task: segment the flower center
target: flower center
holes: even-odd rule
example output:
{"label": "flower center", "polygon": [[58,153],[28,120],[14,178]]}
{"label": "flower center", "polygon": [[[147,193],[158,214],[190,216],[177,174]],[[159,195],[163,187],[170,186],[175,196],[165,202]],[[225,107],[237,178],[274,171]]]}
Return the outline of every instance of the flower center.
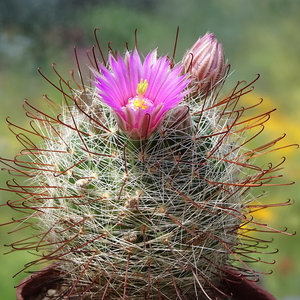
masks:
{"label": "flower center", "polygon": [[134,97],[129,99],[128,104],[131,108],[135,110],[140,109],[146,109],[150,106],[153,106],[153,102],[146,98],[144,98],[144,94],[146,93],[148,87],[148,83],[146,79],[141,79],[137,86],[136,93],[138,94]]}

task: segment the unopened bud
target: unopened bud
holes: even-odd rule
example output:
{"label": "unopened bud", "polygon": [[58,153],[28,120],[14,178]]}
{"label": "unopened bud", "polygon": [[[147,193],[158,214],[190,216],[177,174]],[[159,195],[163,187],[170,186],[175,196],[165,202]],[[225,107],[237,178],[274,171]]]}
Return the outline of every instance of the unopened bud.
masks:
{"label": "unopened bud", "polygon": [[176,135],[180,136],[185,135],[191,135],[192,131],[191,121],[191,117],[189,113],[189,107],[187,106],[177,106],[169,111],[164,120],[163,125],[161,132],[163,136],[168,133],[172,132],[176,132]]}
{"label": "unopened bud", "polygon": [[183,63],[183,72],[189,74],[192,80],[191,84],[193,87],[195,93],[199,93],[203,95],[207,94],[210,91],[218,86],[223,80],[225,76],[226,72],[227,65],[226,64],[222,45],[215,39],[214,35],[210,33],[206,33],[203,37],[199,38],[195,44],[187,52],[184,56],[182,61]]}

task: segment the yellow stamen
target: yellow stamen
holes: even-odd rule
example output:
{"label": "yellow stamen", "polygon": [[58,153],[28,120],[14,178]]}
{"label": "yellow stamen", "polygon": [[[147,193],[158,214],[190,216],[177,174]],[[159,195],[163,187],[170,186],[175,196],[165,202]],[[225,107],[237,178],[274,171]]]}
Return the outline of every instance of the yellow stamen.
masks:
{"label": "yellow stamen", "polygon": [[137,93],[137,99],[135,99],[132,104],[138,108],[146,109],[148,107],[147,103],[144,99],[143,97],[146,92],[148,87],[148,83],[146,79],[141,79],[139,84],[138,82],[136,93]]}
{"label": "yellow stamen", "polygon": [[133,105],[138,108],[144,109],[148,108],[148,106],[147,102],[142,99],[143,100],[137,99],[133,101]]}

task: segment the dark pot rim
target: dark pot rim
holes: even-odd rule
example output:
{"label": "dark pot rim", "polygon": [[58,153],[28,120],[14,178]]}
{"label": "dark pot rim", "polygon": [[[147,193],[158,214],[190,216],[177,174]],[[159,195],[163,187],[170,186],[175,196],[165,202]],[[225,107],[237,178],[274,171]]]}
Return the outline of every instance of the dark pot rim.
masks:
{"label": "dark pot rim", "polygon": [[226,276],[222,279],[221,285],[227,289],[232,296],[233,299],[242,300],[277,300],[272,294],[267,291],[255,281],[249,279],[237,271],[229,268],[226,272]]}
{"label": "dark pot rim", "polygon": [[62,281],[60,276],[61,272],[55,268],[55,265],[49,265],[41,270],[34,273],[24,278],[19,284],[16,289],[16,299],[19,300],[36,299],[34,298],[43,293],[46,293],[49,289],[53,289],[57,288]]}
{"label": "dark pot rim", "polygon": [[[248,279],[238,272],[232,269],[228,269],[220,284],[220,290],[225,292],[223,294],[230,296],[228,299],[236,300],[276,300],[276,298],[255,282]],[[43,293],[46,293],[50,289],[56,289],[63,280],[61,276],[61,271],[58,270],[55,265],[50,265],[45,268],[30,275],[23,279],[17,287],[16,292],[17,300],[33,300]],[[228,298],[224,295],[223,300]]]}

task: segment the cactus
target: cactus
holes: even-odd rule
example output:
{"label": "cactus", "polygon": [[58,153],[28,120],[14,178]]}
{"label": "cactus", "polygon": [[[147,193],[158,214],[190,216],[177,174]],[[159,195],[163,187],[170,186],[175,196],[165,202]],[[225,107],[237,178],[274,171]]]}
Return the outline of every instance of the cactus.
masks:
{"label": "cactus", "polygon": [[[19,250],[36,251],[38,258],[23,269],[45,262],[51,262],[61,280],[53,299],[210,299],[231,296],[219,287],[229,271],[234,269],[242,276],[254,279],[258,276],[244,261],[255,261],[251,254],[264,251],[266,242],[252,234],[259,225],[268,232],[280,232],[254,220],[251,216],[251,211],[268,208],[266,204],[251,204],[255,198],[249,190],[269,184],[281,167],[281,163],[264,168],[254,164],[254,158],[275,150],[278,139],[252,150],[247,146],[257,135],[253,130],[262,128],[272,112],[248,118],[243,114],[254,107],[239,107],[240,97],[252,91],[252,85],[258,78],[249,84],[239,83],[225,96],[221,97],[220,92],[230,69],[224,58],[222,46],[211,33],[206,33],[185,55],[182,61],[176,64],[171,57],[157,57],[156,51],[152,51],[142,59],[137,49],[126,51],[124,56],[110,50],[106,61],[98,41],[90,57],[90,73],[93,78],[84,83],[82,72],[76,55],[79,79],[66,80],[53,68],[59,79],[58,83],[51,82],[40,72],[64,97],[61,105],[44,95],[44,100],[49,104],[52,115],[35,108],[26,100],[24,106],[31,125],[31,129],[23,129],[9,121],[10,128],[25,148],[13,159],[1,159],[9,172],[25,177],[25,182],[9,181],[7,190],[18,194],[21,199],[7,202],[12,209],[25,212],[25,217],[11,221],[22,228],[33,227],[35,234],[10,245],[13,251]],[[94,57],[98,47],[102,63]]]}

